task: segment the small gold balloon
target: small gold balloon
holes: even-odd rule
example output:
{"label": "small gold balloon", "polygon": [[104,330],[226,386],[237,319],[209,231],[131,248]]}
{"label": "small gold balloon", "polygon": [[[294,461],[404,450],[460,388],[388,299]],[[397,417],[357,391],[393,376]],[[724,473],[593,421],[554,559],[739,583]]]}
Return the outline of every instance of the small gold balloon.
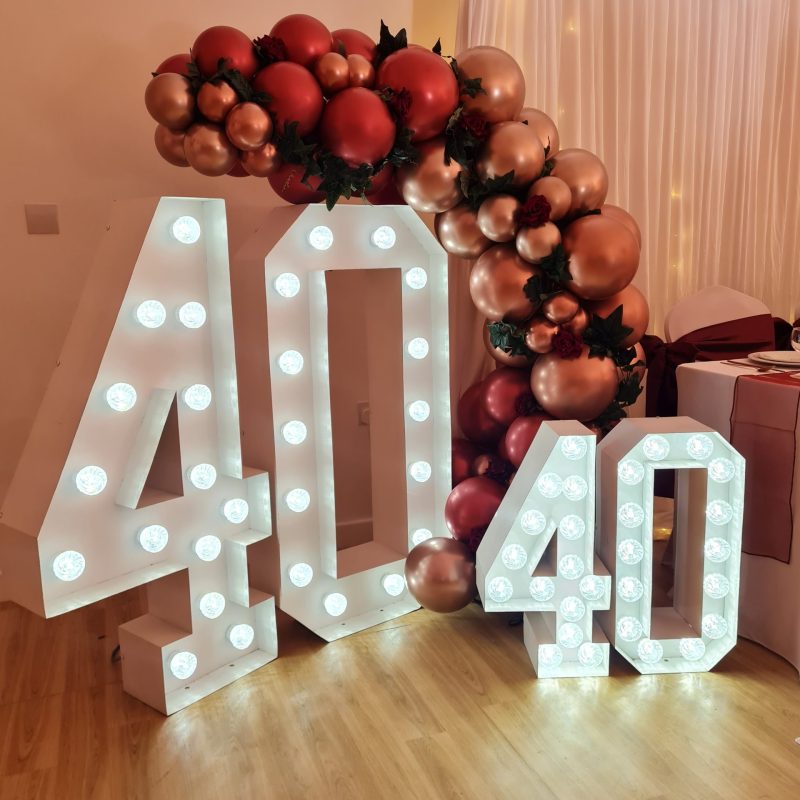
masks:
{"label": "small gold balloon", "polygon": [[483,329],[483,339],[485,348],[491,357],[498,363],[502,365],[518,368],[522,368],[531,365],[535,354],[529,352],[524,354],[516,355],[512,355],[497,347],[492,344],[488,325],[484,322]]}
{"label": "small gold balloon", "polygon": [[526,328],[525,339],[526,346],[534,352],[540,354],[544,354],[549,353],[552,349],[552,341],[554,336],[558,330],[558,326],[542,316],[535,316],[528,324]]}
{"label": "small gold balloon", "polygon": [[222,129],[215,125],[208,123],[198,123],[190,127],[186,134],[184,145],[185,155],[190,165],[201,174],[214,177],[227,174],[237,162],[239,154],[235,147],[230,143]]}
{"label": "small gold balloon", "polygon": [[404,167],[398,170],[397,177],[398,187],[406,203],[417,212],[429,212],[440,213],[454,207],[462,200],[463,196],[457,179],[462,167],[453,159],[448,167],[445,163],[444,155],[445,141],[443,137],[438,137],[417,145],[419,159],[417,165]]}
{"label": "small gold balloon", "polygon": [[457,64],[462,81],[480,77],[482,91],[471,97],[463,94],[462,99],[465,111],[481,113],[490,123],[516,119],[522,109],[525,96],[525,80],[521,69],[515,60],[506,52],[498,48],[486,46],[468,48],[457,56]]}
{"label": "small gold balloon", "polygon": [[319,58],[314,66],[314,74],[326,96],[330,96],[349,86],[350,71],[347,59],[339,53],[329,52],[324,54]]}
{"label": "small gold balloon", "polygon": [[506,242],[514,239],[518,226],[516,221],[517,213],[520,207],[520,203],[515,197],[505,194],[498,194],[485,199],[478,210],[477,223],[482,233],[489,239],[495,242]]}
{"label": "small gold balloon", "polygon": [[642,241],[641,231],[638,224],[633,216],[623,209],[615,205],[609,204],[604,204],[600,210],[602,215],[621,223],[633,233],[637,240],[639,248],[641,249]]}
{"label": "small gold balloon", "polygon": [[361,54],[352,54],[347,56],[347,60],[349,73],[349,86],[356,87],[372,88],[375,82],[375,69],[371,62]]}
{"label": "small gold balloon", "polygon": [[242,153],[240,162],[245,171],[252,176],[261,177],[267,177],[275,172],[282,164],[275,145],[271,141],[255,151],[246,151]]}
{"label": "small gold balloon", "polygon": [[208,120],[218,123],[224,121],[227,115],[239,101],[236,91],[225,81],[203,83],[197,96],[197,105],[199,110]]}
{"label": "small gold balloon", "polygon": [[589,316],[586,310],[582,306],[572,319],[560,325],[561,328],[568,331],[576,336],[582,336],[582,335],[588,326],[589,320]]}
{"label": "small gold balloon", "polygon": [[553,159],[554,163],[551,175],[562,179],[570,188],[572,199],[569,212],[584,212],[601,208],[608,191],[608,174],[601,160],[591,152],[578,148],[570,148],[559,152]]}
{"label": "small gold balloon", "polygon": [[550,222],[538,227],[522,227],[516,235],[516,248],[521,257],[532,263],[537,263],[552,253],[561,241],[561,234],[557,226]]}
{"label": "small gold balloon", "polygon": [[459,257],[470,259],[476,258],[491,246],[491,242],[481,231],[478,225],[476,212],[472,211],[466,203],[461,203],[453,208],[439,214],[435,218],[434,226],[437,237],[444,248],[447,252]]}
{"label": "small gold balloon", "polygon": [[502,176],[513,170],[514,174],[512,185],[516,187],[525,187],[540,175],[544,162],[544,151],[536,133],[521,122],[507,122],[493,126],[476,162],[476,169],[480,178],[484,181]]}
{"label": "small gold balloon", "polygon": [[145,105],[151,116],[159,123],[172,130],[183,130],[190,125],[194,116],[195,99],[191,89],[191,85],[187,78],[176,73],[163,73],[152,78],[145,91]]}
{"label": "small gold balloon", "polygon": [[538,109],[530,108],[523,108],[517,119],[528,124],[531,130],[535,131],[543,147],[548,148],[547,157],[551,159],[559,150],[559,136],[557,128],[553,120],[546,114]]}
{"label": "small gold balloon", "polygon": [[184,143],[185,133],[181,131],[173,131],[162,125],[158,125],[155,130],[154,135],[154,140],[157,151],[166,161],[173,165],[183,167],[188,167],[189,163],[186,159],[184,151]]}
{"label": "small gold balloon", "polygon": [[528,192],[528,197],[536,195],[544,196],[548,201],[551,207],[550,216],[551,221],[559,220],[567,214],[571,207],[572,195],[569,186],[559,178],[551,176],[547,176],[538,179],[531,186]]}
{"label": "small gold balloon", "polygon": [[577,313],[580,308],[579,302],[575,296],[566,291],[557,293],[543,302],[541,308],[542,314],[549,320],[557,325],[561,325],[570,321]]}
{"label": "small gold balloon", "polygon": [[649,307],[645,297],[633,284],[629,284],[619,292],[602,300],[591,301],[586,304],[587,310],[602,317],[606,317],[615,310],[618,306],[622,305],[622,325],[632,328],[632,332],[621,341],[621,346],[628,348],[637,343],[646,332],[649,321]]}
{"label": "small gold balloon", "polygon": [[524,292],[524,287],[528,279],[541,271],[520,258],[513,245],[505,244],[498,244],[491,247],[481,255],[473,267],[470,276],[470,291],[473,301],[480,312],[491,321],[498,321],[504,319],[511,322],[521,322],[531,316],[534,308]]}
{"label": "small gold balloon", "polygon": [[229,139],[234,146],[243,151],[252,151],[260,149],[270,140],[273,130],[273,125],[270,115],[260,106],[251,102],[237,104],[226,117],[225,131]]}

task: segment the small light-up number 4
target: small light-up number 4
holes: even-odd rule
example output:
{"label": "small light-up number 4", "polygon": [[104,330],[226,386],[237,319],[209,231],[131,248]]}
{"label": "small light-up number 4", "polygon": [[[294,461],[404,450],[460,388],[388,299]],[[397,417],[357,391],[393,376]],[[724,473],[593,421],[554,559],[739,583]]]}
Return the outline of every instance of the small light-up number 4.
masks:
{"label": "small light-up number 4", "polygon": [[609,668],[609,643],[593,619],[595,611],[609,609],[611,580],[601,562],[594,556],[595,472],[596,436],[577,421],[544,422],[489,527],[477,553],[478,587],[486,612],[524,611],[524,640],[538,677],[606,676]]}

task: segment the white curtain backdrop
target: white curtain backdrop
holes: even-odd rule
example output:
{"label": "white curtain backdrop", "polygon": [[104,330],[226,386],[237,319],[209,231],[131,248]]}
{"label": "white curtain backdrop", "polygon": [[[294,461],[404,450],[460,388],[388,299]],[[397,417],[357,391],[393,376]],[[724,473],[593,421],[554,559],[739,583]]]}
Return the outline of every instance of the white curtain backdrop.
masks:
{"label": "white curtain backdrop", "polygon": [[[705,286],[721,283],[764,300],[775,314],[793,320],[800,302],[800,0],[461,0],[456,52],[473,45],[494,45],[509,51],[522,66],[527,84],[527,104],[547,112],[558,124],[562,147],[579,146],[596,152],[605,162],[611,180],[608,200],[629,210],[641,225],[644,241],[637,283],[651,304],[651,331],[663,335],[664,314],[677,300]],[[453,280],[453,289],[469,304],[464,281]],[[477,377],[474,366],[463,364],[462,383],[468,383],[466,371]]]}

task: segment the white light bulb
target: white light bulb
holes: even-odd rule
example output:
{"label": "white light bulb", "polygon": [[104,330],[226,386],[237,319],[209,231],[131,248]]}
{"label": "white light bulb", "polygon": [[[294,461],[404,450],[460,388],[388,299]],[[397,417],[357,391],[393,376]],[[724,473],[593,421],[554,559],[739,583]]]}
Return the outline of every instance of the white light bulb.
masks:
{"label": "white light bulb", "polygon": [[278,275],[275,279],[273,284],[276,291],[279,295],[285,298],[291,298],[296,296],[300,290],[300,278],[295,274],[290,272],[286,272]]}
{"label": "white light bulb", "polygon": [[312,247],[318,250],[323,251],[328,249],[332,246],[333,240],[333,233],[330,228],[323,226],[316,226],[308,233],[308,240]]}
{"label": "white light bulb", "polygon": [[679,643],[679,650],[684,659],[691,661],[696,661],[700,659],[705,655],[706,647],[702,639],[698,638],[682,638]]}
{"label": "white light bulb", "polygon": [[162,303],[156,300],[146,300],[139,305],[136,310],[136,318],[141,325],[147,328],[154,329],[160,327],[166,321],[166,310]]}
{"label": "white light bulb", "polygon": [[163,525],[153,524],[141,528],[138,534],[138,540],[141,547],[146,551],[152,553],[157,553],[163,550],[167,545],[169,536],[168,531]]}
{"label": "white light bulb", "polygon": [[626,503],[618,508],[618,520],[625,528],[635,528],[641,525],[644,520],[644,511],[642,507],[635,503]]}
{"label": "white light bulb", "polygon": [[198,661],[196,655],[189,651],[182,651],[172,655],[169,662],[169,667],[172,675],[180,680],[188,679],[195,672]]}
{"label": "white light bulb", "polygon": [[210,388],[203,384],[193,384],[185,389],[183,393],[183,399],[185,404],[191,409],[197,411],[201,411],[208,408],[212,400],[212,393]]}
{"label": "white light bulb", "polygon": [[578,660],[581,665],[588,668],[597,668],[603,663],[604,657],[603,649],[601,645],[589,642],[584,642],[578,649]]}
{"label": "white light bulb", "polygon": [[213,534],[209,534],[199,537],[195,543],[194,548],[196,555],[202,560],[208,562],[214,561],[220,554],[222,546],[221,540]]}
{"label": "white light bulb", "polygon": [[643,480],[645,472],[644,465],[639,461],[632,459],[626,459],[618,464],[618,477],[624,483],[631,486],[639,484]]}
{"label": "white light bulb", "polygon": [[558,643],[563,647],[570,649],[578,647],[583,643],[584,636],[581,628],[576,624],[568,622],[561,625],[558,630],[557,635]]}
{"label": "white light bulb", "polygon": [[724,500],[715,500],[707,505],[706,515],[707,519],[713,524],[719,526],[726,525],[732,520],[734,512],[732,506]]}
{"label": "white light bulb", "polygon": [[248,624],[241,623],[235,625],[230,628],[227,634],[228,639],[232,646],[238,650],[245,650],[252,645],[255,635],[253,627]]}
{"label": "white light bulb", "polygon": [[415,530],[412,534],[412,542],[415,546],[421,544],[422,542],[432,538],[432,532],[428,529],[422,528]]}
{"label": "white light bulb", "polygon": [[201,327],[205,324],[207,318],[206,309],[201,303],[195,301],[191,301],[182,305],[178,311],[178,320],[186,327],[192,329],[197,329]]}
{"label": "white light bulb", "polygon": [[429,345],[427,340],[421,337],[417,337],[409,341],[407,347],[407,351],[412,358],[419,360],[423,359],[428,355],[429,349]]}
{"label": "white light bulb", "polygon": [[224,517],[230,522],[236,524],[244,522],[248,515],[249,511],[249,504],[244,498],[235,498],[227,501],[223,504],[222,511]]}
{"label": "white light bulb", "polygon": [[538,656],[540,666],[547,668],[555,668],[561,665],[563,658],[563,653],[560,647],[555,644],[545,644],[539,645]]}
{"label": "white light bulb", "polygon": [[647,664],[654,664],[659,662],[663,656],[663,647],[660,642],[646,638],[642,638],[637,645],[637,652],[640,659]]}
{"label": "white light bulb", "polygon": [[548,499],[552,499],[558,496],[562,490],[562,479],[555,473],[545,473],[538,478],[536,486],[539,492]]}
{"label": "white light bulb", "polygon": [[625,576],[618,581],[617,588],[618,597],[626,602],[637,602],[642,598],[644,591],[644,587],[641,581],[635,577]]}
{"label": "white light bulb", "polygon": [[577,622],[584,617],[586,608],[584,603],[578,596],[569,596],[562,599],[559,608],[560,612],[564,619],[570,622]]}
{"label": "white light bulb", "polygon": [[568,460],[578,460],[584,457],[589,449],[585,438],[577,436],[568,436],[561,439],[560,448],[562,453]]}
{"label": "white light bulb", "polygon": [[396,597],[402,594],[405,590],[406,586],[404,577],[397,573],[392,573],[383,576],[381,583],[384,590],[387,594],[393,597]]}
{"label": "white light bulb", "polygon": [[642,447],[644,454],[649,460],[660,461],[666,458],[670,450],[669,442],[663,436],[655,435],[650,435],[645,438]]}
{"label": "white light bulb", "polygon": [[95,465],[91,465],[82,468],[78,471],[75,477],[75,482],[78,489],[81,493],[91,496],[101,493],[105,488],[107,484],[107,473],[100,467]]}
{"label": "white light bulb", "polygon": [[492,579],[489,583],[487,589],[487,594],[492,601],[499,603],[507,602],[513,596],[513,587],[511,581],[504,577],[500,576]]}
{"label": "white light bulb", "polygon": [[326,611],[329,615],[336,617],[341,616],[346,611],[347,605],[347,598],[341,593],[334,592],[328,594],[324,597],[323,604]]}
{"label": "white light bulb", "polygon": [[288,571],[289,578],[292,584],[300,588],[307,586],[313,580],[313,568],[308,563],[300,562],[292,565]]}
{"label": "white light bulb", "polygon": [[405,281],[410,288],[416,290],[424,288],[427,283],[427,273],[422,267],[412,267],[405,274]]}
{"label": "white light bulb", "polygon": [[201,614],[205,617],[211,619],[216,619],[223,613],[226,603],[224,596],[218,592],[210,592],[203,595],[200,599],[198,604]]}
{"label": "white light bulb", "polygon": [[635,565],[639,563],[644,556],[644,549],[642,545],[639,541],[632,539],[625,539],[620,542],[617,549],[618,555],[621,561],[628,565]]}
{"label": "white light bulb", "polygon": [[577,475],[571,475],[564,479],[562,486],[562,491],[565,497],[572,501],[578,501],[584,498],[588,492],[588,485],[585,479]]}
{"label": "white light bulb", "polygon": [[621,618],[617,625],[617,631],[621,639],[631,642],[639,639],[643,634],[643,627],[640,621],[636,617],[627,616]]}
{"label": "white light bulb", "polygon": [[731,556],[732,550],[731,545],[724,539],[717,537],[711,537],[705,543],[704,548],[704,552],[707,559],[715,563],[720,563],[724,562]]}
{"label": "white light bulb", "polygon": [[711,573],[706,575],[703,581],[703,587],[706,594],[713,599],[720,599],[726,597],[730,591],[730,581],[725,575],[718,573]]}
{"label": "white light bulb", "polygon": [[520,518],[520,524],[522,529],[526,534],[533,535],[539,535],[544,531],[547,525],[547,519],[543,513],[538,510],[534,509],[525,511]]}
{"label": "white light bulb", "polygon": [[423,483],[429,480],[432,474],[432,468],[429,462],[423,461],[417,461],[410,464],[408,470],[412,479],[418,482]]}
{"label": "white light bulb", "polygon": [[708,463],[708,473],[711,480],[717,483],[727,483],[735,476],[735,467],[733,462],[726,458],[716,458]]}
{"label": "white light bulb", "polygon": [[296,350],[288,350],[281,353],[278,359],[278,365],[281,371],[288,375],[295,375],[301,372],[303,368],[304,362],[303,356]]}
{"label": "white light bulb", "polygon": [[85,571],[85,558],[80,552],[72,550],[67,550],[57,555],[53,560],[52,567],[55,577],[62,581],[69,582],[77,579]]}
{"label": "white light bulb", "polygon": [[285,501],[288,508],[292,511],[298,513],[305,511],[310,506],[310,495],[307,490],[300,488],[296,488],[289,491],[285,497]]}
{"label": "white light bulb", "polygon": [[562,518],[558,525],[558,531],[563,537],[569,540],[576,540],[580,538],[584,535],[586,528],[586,524],[582,518],[574,514],[570,514]]}
{"label": "white light bulb", "polygon": [[282,436],[287,443],[293,445],[301,444],[307,437],[307,427],[301,420],[291,420],[283,425],[281,429]]}
{"label": "white light bulb", "polygon": [[511,544],[504,548],[501,554],[501,560],[505,567],[512,570],[522,569],[526,564],[528,559],[527,550],[518,544]]}
{"label": "white light bulb", "polygon": [[564,578],[568,580],[574,580],[580,578],[583,574],[585,570],[585,566],[582,558],[574,554],[567,554],[560,559],[558,563],[558,573]]}
{"label": "white light bulb", "polygon": [[124,412],[129,410],[135,405],[137,398],[137,394],[135,389],[131,384],[121,382],[114,384],[107,389],[105,397],[107,403],[111,409],[120,412]]}
{"label": "white light bulb", "polygon": [[199,240],[201,233],[201,228],[199,223],[194,217],[188,216],[181,216],[174,221],[171,228],[172,236],[179,242],[185,244],[193,244]]}
{"label": "white light bulb", "polygon": [[217,473],[214,465],[203,463],[193,466],[188,472],[188,476],[190,481],[195,488],[202,490],[208,490],[216,483]]}
{"label": "white light bulb", "polygon": [[396,234],[393,228],[389,226],[381,226],[372,232],[370,239],[373,245],[381,249],[389,249],[393,247],[396,241]]}
{"label": "white light bulb", "polygon": [[600,577],[593,575],[586,575],[581,580],[579,584],[579,589],[581,594],[586,600],[593,601],[597,601],[602,600],[605,594],[605,585],[603,581]]}
{"label": "white light bulb", "polygon": [[702,617],[702,633],[709,638],[715,640],[723,637],[727,633],[728,627],[727,621],[720,614],[709,614]]}
{"label": "white light bulb", "polygon": [[529,588],[529,592],[532,598],[538,602],[547,602],[555,595],[555,585],[553,580],[549,577],[537,576],[530,581]]}
{"label": "white light bulb", "polygon": [[705,460],[712,454],[714,446],[711,438],[703,434],[694,434],[687,440],[686,449],[690,457],[696,460]]}
{"label": "white light bulb", "polygon": [[416,422],[422,422],[428,419],[430,412],[430,406],[426,401],[418,400],[409,404],[408,409],[408,413],[412,420]]}

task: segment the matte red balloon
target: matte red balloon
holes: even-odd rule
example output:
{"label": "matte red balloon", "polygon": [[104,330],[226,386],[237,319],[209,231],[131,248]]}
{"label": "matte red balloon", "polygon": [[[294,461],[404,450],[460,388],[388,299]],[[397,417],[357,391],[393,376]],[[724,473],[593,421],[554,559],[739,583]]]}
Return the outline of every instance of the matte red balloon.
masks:
{"label": "matte red balloon", "polygon": [[471,468],[474,460],[483,453],[483,449],[474,443],[464,439],[452,439],[452,485],[455,486],[472,475]]}
{"label": "matte red balloon", "polygon": [[155,70],[156,74],[175,73],[188,77],[188,65],[192,58],[189,53],[172,55],[163,61]]}
{"label": "matte red balloon", "polygon": [[390,88],[397,92],[405,88],[411,94],[411,101],[407,117],[404,121],[405,126],[414,131],[410,141],[415,142],[427,140],[443,132],[449,119],[459,102],[459,87],[452,70],[446,61],[432,52],[419,47],[411,47],[394,52],[383,61],[378,69],[376,85],[381,89]]}
{"label": "matte red balloon", "polygon": [[317,125],[323,110],[323,97],[321,88],[311,72],[304,67],[287,61],[273,63],[258,72],[253,82],[254,89],[265,93],[271,98],[267,107],[273,116],[277,132],[282,133],[286,124],[294,121],[298,121],[297,134],[302,137],[312,132]]}
{"label": "matte red balloon", "polygon": [[534,400],[530,387],[530,369],[520,369],[508,367],[498,367],[483,380],[483,394],[482,399],[483,407],[490,417],[505,427],[509,426],[522,412],[519,405],[526,399]]}
{"label": "matte red balloon", "polygon": [[295,204],[313,203],[321,201],[324,197],[323,193],[315,190],[323,180],[318,176],[309,178],[310,187],[301,182],[305,169],[298,164],[287,163],[267,177],[273,190],[283,199],[290,203]]}
{"label": "matte red balloon", "polygon": [[332,32],[334,45],[333,49],[338,52],[342,47],[347,55],[361,55],[372,63],[374,60],[376,52],[376,44],[373,39],[363,32],[353,29],[339,29]]}
{"label": "matte red balloon", "polygon": [[496,444],[500,439],[505,431],[505,427],[490,417],[484,409],[482,400],[483,384],[479,382],[467,389],[458,402],[457,414],[459,425],[464,435],[472,441],[483,444]]}
{"label": "matte red balloon", "polygon": [[553,420],[553,416],[543,413],[536,413],[529,416],[518,417],[509,427],[504,440],[505,448],[508,458],[515,467],[519,468],[542,423],[547,420]]}
{"label": "matte red balloon", "polygon": [[490,523],[505,494],[505,488],[495,481],[485,477],[470,477],[457,485],[448,496],[445,506],[445,520],[448,528],[455,538],[465,542],[483,531]]}
{"label": "matte red balloon", "polygon": [[196,39],[191,49],[192,56],[201,74],[206,77],[210,77],[218,71],[219,59],[225,59],[226,68],[238,70],[246,79],[250,79],[258,68],[258,61],[252,41],[244,32],[229,26],[214,26],[203,31]]}
{"label": "matte red balloon", "polygon": [[372,177],[370,187],[366,192],[366,196],[371,198],[372,196],[381,192],[388,186],[394,183],[395,170],[393,166],[386,164],[377,174]]}
{"label": "matte red balloon", "polygon": [[270,32],[270,36],[282,39],[286,47],[288,60],[310,68],[320,56],[332,50],[333,46],[333,41],[331,33],[321,21],[309,15],[303,14],[292,14],[283,18],[276,23]]}
{"label": "matte red balloon", "polygon": [[320,134],[323,145],[332,153],[341,158],[351,167],[358,167],[361,163],[373,164],[387,156],[394,143],[396,127],[385,103],[373,92],[365,88],[355,87],[345,89],[334,96],[325,107],[320,125]]}

